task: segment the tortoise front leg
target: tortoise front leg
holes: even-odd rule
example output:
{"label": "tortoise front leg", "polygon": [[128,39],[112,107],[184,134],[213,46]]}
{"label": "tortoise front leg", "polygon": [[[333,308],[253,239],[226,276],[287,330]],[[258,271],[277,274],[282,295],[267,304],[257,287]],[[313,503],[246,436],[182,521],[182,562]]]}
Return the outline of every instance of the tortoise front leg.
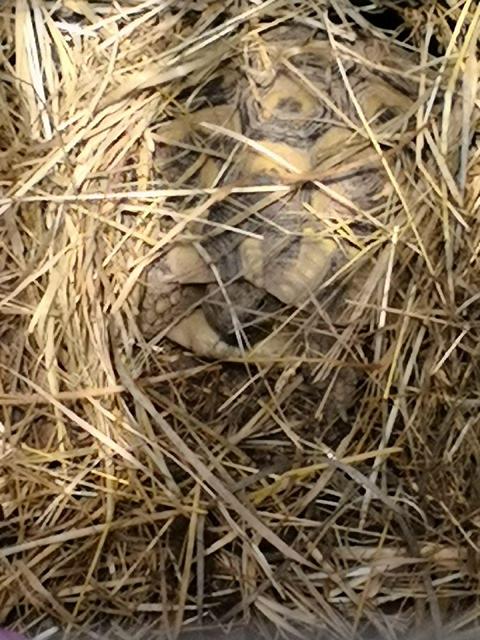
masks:
{"label": "tortoise front leg", "polygon": [[174,317],[179,315],[179,309],[187,310],[189,304],[193,304],[201,299],[202,293],[201,287],[189,287],[184,285],[199,285],[209,283],[214,279],[212,271],[201,258],[193,246],[184,244],[175,246],[163,257],[150,266],[146,275],[145,290],[140,315],[140,325],[145,337],[150,338],[169,325]]}

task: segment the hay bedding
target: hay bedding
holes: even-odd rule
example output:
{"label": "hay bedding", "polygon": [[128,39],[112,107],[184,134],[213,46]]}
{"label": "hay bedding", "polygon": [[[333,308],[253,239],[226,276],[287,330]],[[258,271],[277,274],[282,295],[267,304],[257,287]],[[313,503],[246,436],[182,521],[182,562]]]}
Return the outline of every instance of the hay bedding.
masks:
{"label": "hay bedding", "polygon": [[[173,3],[56,3],[21,0],[2,4],[1,235],[1,479],[0,624],[31,633],[55,629],[123,635],[122,626],[144,637],[161,626],[175,634],[185,626],[251,621],[266,636],[270,625],[285,634],[317,632],[345,638],[355,632],[395,637],[428,620],[459,629],[476,623],[478,616],[479,499],[478,364],[478,196],[478,6],[469,1],[397,8],[397,33],[382,32],[349,2],[197,2],[179,9]],[[294,17],[347,47],[356,33],[401,39],[417,63],[404,71],[417,89],[415,109],[402,131],[383,151],[396,190],[378,215],[382,223],[363,253],[371,268],[343,324],[335,326],[318,307],[303,314],[283,310],[274,318],[306,339],[313,330],[326,336],[330,349],[267,361],[226,363],[198,358],[158,336],[146,342],[136,322],[147,268],[175,239],[190,233],[188,218],[204,214],[220,192],[188,184],[189,161],[184,166],[184,182],[172,184],[154,168],[164,124],[190,111],[205,84],[226,64],[239,65],[266,23],[288,24]],[[360,373],[354,404],[343,416],[330,410],[335,381],[347,365]],[[386,60],[361,60],[364,65],[384,68]],[[351,233],[346,223],[337,232]]]}

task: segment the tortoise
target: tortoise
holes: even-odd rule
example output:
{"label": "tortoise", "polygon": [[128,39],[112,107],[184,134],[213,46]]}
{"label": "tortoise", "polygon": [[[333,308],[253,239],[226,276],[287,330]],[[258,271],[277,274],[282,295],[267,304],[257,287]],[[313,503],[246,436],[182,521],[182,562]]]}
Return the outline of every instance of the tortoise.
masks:
{"label": "tortoise", "polygon": [[373,136],[383,146],[399,139],[416,99],[413,83],[404,79],[401,68],[411,64],[410,54],[382,40],[357,38],[353,43],[340,42],[336,47],[322,34],[309,26],[289,24],[257,30],[247,47],[242,66],[232,62],[221,67],[207,83],[185,99],[186,112],[160,129],[156,160],[162,184],[171,187],[216,188],[206,202],[192,200],[183,220],[191,235],[174,242],[148,269],[140,318],[141,328],[147,339],[159,333],[198,355],[213,358],[233,358],[262,347],[272,351],[286,340],[268,322],[283,308],[301,308],[310,302],[323,303],[329,297],[333,315],[343,292],[340,274],[348,273],[365,241],[373,231],[391,193],[391,183],[370,140]]}

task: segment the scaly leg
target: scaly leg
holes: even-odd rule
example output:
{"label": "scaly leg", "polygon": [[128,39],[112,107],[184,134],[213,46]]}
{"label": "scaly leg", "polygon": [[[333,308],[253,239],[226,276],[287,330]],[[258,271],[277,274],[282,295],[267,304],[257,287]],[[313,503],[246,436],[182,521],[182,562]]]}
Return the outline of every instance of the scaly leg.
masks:
{"label": "scaly leg", "polygon": [[202,309],[194,307],[203,300],[204,290],[200,285],[211,282],[214,278],[211,271],[192,246],[180,245],[171,250],[163,259],[152,266],[148,272],[145,294],[142,307],[140,323],[142,331],[147,338],[152,338],[163,330],[169,339],[201,356],[215,358],[241,356],[240,350],[227,344],[209,324]]}
{"label": "scaly leg", "polygon": [[[213,274],[192,245],[177,245],[170,250],[165,257],[159,260],[149,268],[147,274],[146,289],[141,310],[140,321],[141,328],[146,337],[150,338],[171,322],[174,313],[180,305],[185,308],[185,293],[183,285],[190,284],[204,284],[212,281]],[[196,302],[192,297],[192,288],[189,288],[189,303]]]}

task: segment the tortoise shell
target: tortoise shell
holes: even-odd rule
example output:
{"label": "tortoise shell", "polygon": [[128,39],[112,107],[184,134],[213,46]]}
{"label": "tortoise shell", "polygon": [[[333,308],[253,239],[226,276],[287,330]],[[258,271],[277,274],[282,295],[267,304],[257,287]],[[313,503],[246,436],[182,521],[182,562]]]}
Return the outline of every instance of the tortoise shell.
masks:
{"label": "tortoise shell", "polygon": [[220,188],[209,204],[191,202],[191,240],[177,242],[149,268],[140,324],[148,338],[162,332],[184,347],[204,356],[223,357],[243,353],[272,329],[269,321],[284,305],[299,307],[311,301],[323,303],[330,294],[341,291],[339,272],[347,272],[365,238],[373,232],[392,190],[372,138],[380,149],[398,139],[415,103],[415,86],[405,80],[401,69],[412,62],[407,53],[380,40],[360,40],[333,48],[330,42],[307,26],[282,26],[256,35],[245,48],[241,66],[234,60],[216,73],[206,85],[184,100],[189,112],[160,128],[160,143],[157,152],[157,172],[163,184],[171,187]]}

